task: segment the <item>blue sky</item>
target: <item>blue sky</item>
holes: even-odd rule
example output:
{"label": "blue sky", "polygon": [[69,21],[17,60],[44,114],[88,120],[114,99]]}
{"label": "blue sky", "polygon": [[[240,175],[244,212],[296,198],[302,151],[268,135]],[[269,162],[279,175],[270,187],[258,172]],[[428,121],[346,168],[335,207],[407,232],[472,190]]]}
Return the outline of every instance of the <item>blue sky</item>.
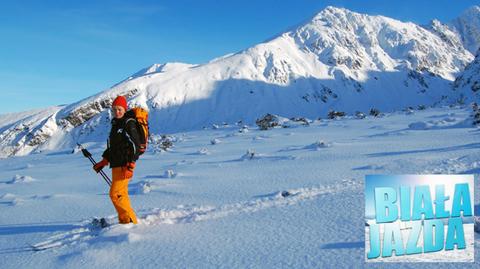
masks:
{"label": "blue sky", "polygon": [[89,96],[109,87],[150,64],[177,61],[192,63],[203,63],[213,58],[244,49],[277,35],[290,27],[304,22],[328,5],[343,7],[362,13],[383,15],[406,21],[427,23],[434,18],[446,22],[456,17],[464,10],[473,5],[478,5],[480,1],[455,1],[451,0],[421,1],[324,1],[302,0],[289,1],[269,0],[217,1],[212,0],[140,1],[2,1],[0,12],[0,91],[3,97],[0,114],[70,103]]}

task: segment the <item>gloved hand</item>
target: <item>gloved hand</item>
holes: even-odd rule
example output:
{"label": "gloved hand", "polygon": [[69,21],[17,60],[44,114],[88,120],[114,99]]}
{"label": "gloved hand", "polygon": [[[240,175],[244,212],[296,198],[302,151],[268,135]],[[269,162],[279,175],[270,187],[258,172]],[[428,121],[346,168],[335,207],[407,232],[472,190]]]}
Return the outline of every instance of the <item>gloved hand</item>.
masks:
{"label": "gloved hand", "polygon": [[130,178],[133,177],[133,172],[136,164],[134,163],[136,162],[130,162],[128,163],[127,163],[126,167],[125,176],[126,178]]}
{"label": "gloved hand", "polygon": [[102,161],[101,161],[97,163],[93,166],[93,168],[98,174],[107,164],[108,166],[109,162],[107,159],[103,158]]}

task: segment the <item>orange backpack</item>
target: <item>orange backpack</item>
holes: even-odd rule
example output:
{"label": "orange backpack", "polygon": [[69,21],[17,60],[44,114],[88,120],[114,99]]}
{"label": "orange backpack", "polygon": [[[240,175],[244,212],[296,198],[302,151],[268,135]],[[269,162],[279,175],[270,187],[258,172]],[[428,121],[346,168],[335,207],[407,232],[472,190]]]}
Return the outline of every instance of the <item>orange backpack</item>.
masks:
{"label": "orange backpack", "polygon": [[133,113],[138,131],[140,135],[140,142],[141,140],[140,146],[139,153],[142,154],[146,151],[147,147],[148,140],[149,134],[148,115],[148,111],[140,107],[135,107],[131,109]]}

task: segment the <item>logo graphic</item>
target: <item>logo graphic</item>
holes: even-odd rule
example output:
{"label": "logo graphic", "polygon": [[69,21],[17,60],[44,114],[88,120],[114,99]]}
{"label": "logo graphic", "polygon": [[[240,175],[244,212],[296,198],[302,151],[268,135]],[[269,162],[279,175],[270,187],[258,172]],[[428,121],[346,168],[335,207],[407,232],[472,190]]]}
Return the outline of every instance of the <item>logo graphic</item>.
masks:
{"label": "logo graphic", "polygon": [[474,175],[367,175],[365,183],[365,262],[474,262]]}

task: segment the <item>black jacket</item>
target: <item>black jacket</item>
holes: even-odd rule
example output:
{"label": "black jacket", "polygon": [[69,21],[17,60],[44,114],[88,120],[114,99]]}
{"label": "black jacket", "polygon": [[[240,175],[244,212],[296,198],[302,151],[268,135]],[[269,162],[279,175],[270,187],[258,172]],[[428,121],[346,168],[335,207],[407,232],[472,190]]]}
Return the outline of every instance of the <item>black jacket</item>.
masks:
{"label": "black jacket", "polygon": [[140,154],[139,152],[140,142],[140,135],[137,129],[136,122],[136,119],[128,112],[120,119],[113,118],[111,122],[112,126],[107,144],[107,148],[104,152],[102,156],[108,160],[111,168],[125,166],[129,162],[135,162],[138,158]]}

